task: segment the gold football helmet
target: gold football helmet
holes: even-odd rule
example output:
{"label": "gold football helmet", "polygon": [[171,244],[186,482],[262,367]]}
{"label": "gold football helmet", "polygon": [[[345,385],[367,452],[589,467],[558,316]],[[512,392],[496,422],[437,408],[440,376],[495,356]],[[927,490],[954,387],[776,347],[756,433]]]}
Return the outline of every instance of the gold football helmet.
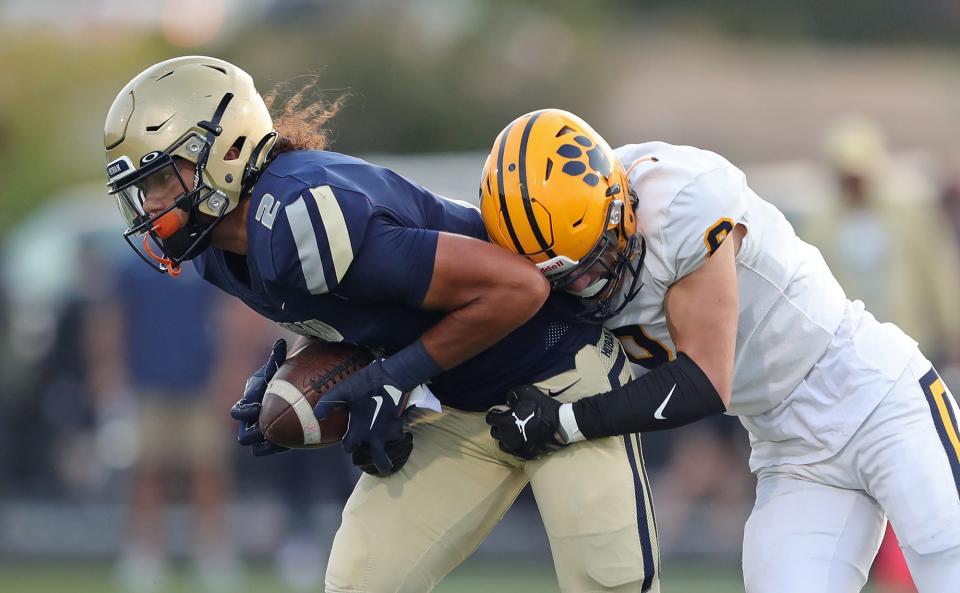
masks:
{"label": "gold football helmet", "polygon": [[[171,59],[151,66],[132,79],[120,92],[109,109],[104,132],[109,193],[116,196],[120,210],[128,225],[124,236],[137,253],[158,271],[175,273],[181,262],[197,255],[209,244],[210,232],[223,217],[237,206],[241,196],[252,187],[276,138],[271,117],[249,74],[225,61],[209,57],[188,56]],[[173,205],[162,212],[152,215],[144,210],[145,190],[153,185],[170,183],[171,179],[179,181],[182,192]],[[184,159],[195,165],[194,179],[183,179],[174,159]],[[189,213],[189,222],[182,227],[173,208],[178,208]],[[155,256],[149,244],[151,238],[162,254]],[[131,239],[143,237],[143,249],[138,248]]]}
{"label": "gold football helmet", "polygon": [[[605,141],[585,122],[573,114],[557,109],[546,109],[526,114],[516,119],[499,134],[484,167],[480,187],[481,212],[488,234],[493,242],[533,261],[548,278],[555,289],[567,289],[585,300],[585,318],[599,321],[613,316],[636,294],[639,272],[631,263],[637,251],[636,195],[631,192],[623,165]],[[626,296],[621,297],[620,289],[628,272],[634,276]],[[572,290],[581,278],[586,280],[589,273],[589,285]]]}

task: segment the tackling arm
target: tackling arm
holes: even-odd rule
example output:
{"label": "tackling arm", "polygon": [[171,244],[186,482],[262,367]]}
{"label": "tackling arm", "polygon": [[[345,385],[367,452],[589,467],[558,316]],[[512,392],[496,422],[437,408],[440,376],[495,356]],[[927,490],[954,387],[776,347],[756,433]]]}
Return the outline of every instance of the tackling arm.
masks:
{"label": "tackling arm", "polygon": [[735,255],[746,229],[738,225],[733,241],[725,241],[702,266],[673,285],[667,293],[666,304],[669,331],[679,352],[676,359],[619,388],[606,393],[561,406],[558,413],[563,435],[568,442],[590,438],[673,428],[725,411],[731,397],[739,304]]}
{"label": "tackling arm", "polygon": [[678,352],[684,352],[700,367],[712,383],[725,407],[729,405],[732,388],[739,308],[739,298],[735,257],[746,228],[738,224],[734,232],[733,240],[724,241],[702,266],[673,285],[666,294],[666,307],[668,328]]}

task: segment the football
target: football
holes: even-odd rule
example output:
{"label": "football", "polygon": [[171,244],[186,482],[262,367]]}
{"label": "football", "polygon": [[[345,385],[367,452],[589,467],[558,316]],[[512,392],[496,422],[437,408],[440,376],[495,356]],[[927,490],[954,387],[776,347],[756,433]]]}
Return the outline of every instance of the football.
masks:
{"label": "football", "polygon": [[324,447],[340,442],[347,430],[349,414],[345,406],[335,407],[328,417],[319,422],[314,415],[313,409],[322,394],[373,360],[372,354],[364,348],[348,344],[315,341],[290,355],[277,371],[266,390],[259,419],[259,426],[264,437],[275,444],[291,448],[304,449]]}

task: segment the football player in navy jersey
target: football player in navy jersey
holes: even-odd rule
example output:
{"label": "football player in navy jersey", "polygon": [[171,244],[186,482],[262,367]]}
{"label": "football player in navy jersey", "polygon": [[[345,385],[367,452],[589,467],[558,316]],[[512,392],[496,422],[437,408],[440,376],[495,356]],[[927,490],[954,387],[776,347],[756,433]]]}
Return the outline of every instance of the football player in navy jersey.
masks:
{"label": "football player in navy jersey", "polygon": [[[309,340],[343,341],[368,347],[384,355],[324,395],[314,412],[322,418],[329,400],[348,402],[351,419],[343,445],[364,471],[344,511],[328,565],[326,591],[427,591],[473,551],[491,530],[527,483],[531,484],[549,536],[561,588],[566,591],[659,591],[658,551],[650,498],[636,434],[593,440],[540,459],[520,460],[500,450],[483,420],[510,387],[531,382],[565,402],[625,383],[632,374],[617,340],[598,325],[572,321],[566,295],[550,296],[548,283],[529,261],[488,243],[479,211],[470,205],[441,198],[393,172],[341,154],[324,151],[324,137],[316,128],[329,115],[316,105],[286,110],[275,126],[249,75],[230,63],[207,57],[184,57],[156,64],[133,79],[118,95],[108,113],[105,129],[109,185],[129,226],[124,236],[145,261],[161,272],[175,275],[183,262],[191,259],[206,279],[265,316]],[[266,385],[285,358],[286,344],[278,341],[266,365],[252,376],[232,414],[241,421],[240,441],[263,455],[279,449],[264,440],[255,424]],[[444,408],[398,410],[400,394],[426,383]],[[581,479],[599,460],[620,470],[599,478]],[[514,418],[521,430],[528,418]]]}

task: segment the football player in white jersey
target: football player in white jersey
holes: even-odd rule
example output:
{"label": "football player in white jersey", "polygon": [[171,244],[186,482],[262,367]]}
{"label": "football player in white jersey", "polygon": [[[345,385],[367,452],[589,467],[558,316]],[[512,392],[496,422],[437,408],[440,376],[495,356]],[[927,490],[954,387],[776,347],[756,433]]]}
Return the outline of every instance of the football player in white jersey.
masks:
{"label": "football player in white jersey", "polygon": [[[523,115],[500,132],[481,177],[481,210],[491,240],[534,261],[556,288],[582,296],[585,315],[601,321],[620,338],[641,377],[619,389],[569,404],[524,386],[509,395],[513,411],[527,415],[546,437],[533,443],[507,424],[508,416],[491,412],[487,419],[502,448],[523,457],[536,457],[560,445],[609,435],[668,429],[721,413],[738,416],[751,435],[750,468],[758,477],[756,503],[745,528],[743,568],[747,592],[858,592],[865,583],[888,517],[896,530],[916,584],[922,593],[952,593],[960,589],[960,436],[957,403],[915,342],[893,324],[877,322],[860,301],[849,301],[815,248],[801,241],[779,210],[753,193],[740,170],[714,152],[655,141],[616,148],[612,163],[604,139],[571,113],[550,109]],[[636,217],[635,240],[618,242],[616,231]]]}

